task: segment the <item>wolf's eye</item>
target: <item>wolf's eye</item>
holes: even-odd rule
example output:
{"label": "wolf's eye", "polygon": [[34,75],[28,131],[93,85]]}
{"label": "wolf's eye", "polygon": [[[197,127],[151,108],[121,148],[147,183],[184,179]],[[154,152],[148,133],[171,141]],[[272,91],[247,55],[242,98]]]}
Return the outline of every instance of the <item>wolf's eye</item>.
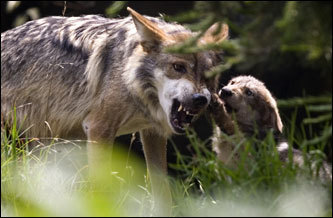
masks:
{"label": "wolf's eye", "polygon": [[185,66],[181,64],[173,64],[173,66],[174,70],[180,73],[186,73],[187,71]]}
{"label": "wolf's eye", "polygon": [[253,92],[251,90],[247,89],[245,92],[247,96],[253,96]]}
{"label": "wolf's eye", "polygon": [[235,84],[235,81],[231,81],[230,84],[231,85]]}

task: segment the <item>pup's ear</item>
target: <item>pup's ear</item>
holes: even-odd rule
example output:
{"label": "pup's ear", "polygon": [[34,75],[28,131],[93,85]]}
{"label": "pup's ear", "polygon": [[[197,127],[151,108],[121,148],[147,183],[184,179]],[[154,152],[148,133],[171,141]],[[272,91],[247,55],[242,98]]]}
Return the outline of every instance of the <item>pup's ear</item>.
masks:
{"label": "pup's ear", "polygon": [[200,39],[199,42],[202,44],[215,43],[219,43],[228,38],[229,34],[229,28],[227,24],[214,23],[211,27],[210,27]]}
{"label": "pup's ear", "polygon": [[134,23],[136,27],[137,31],[141,38],[141,43],[144,48],[148,51],[154,49],[160,45],[162,41],[167,41],[168,37],[166,33],[155,24],[140,14],[129,7],[127,7],[127,9],[130,13],[132,17]]}
{"label": "pup's ear", "polygon": [[264,126],[269,127],[267,128],[272,128],[282,133],[283,125],[278,111],[277,107],[268,106],[265,111],[262,117]]}

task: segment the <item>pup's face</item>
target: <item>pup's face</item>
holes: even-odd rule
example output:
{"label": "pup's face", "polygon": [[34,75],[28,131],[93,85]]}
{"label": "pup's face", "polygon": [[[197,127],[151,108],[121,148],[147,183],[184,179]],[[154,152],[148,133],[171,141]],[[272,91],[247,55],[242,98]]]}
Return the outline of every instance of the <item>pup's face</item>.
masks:
{"label": "pup's face", "polygon": [[267,129],[272,128],[282,133],[282,123],[278,111],[277,107],[276,102],[272,96],[263,83],[253,77],[249,76],[240,76],[230,80],[228,84],[222,88],[219,92],[219,97],[223,100],[227,113],[232,116],[234,115],[240,127],[246,130],[253,130],[256,124],[258,129]]}
{"label": "pup's face", "polygon": [[[144,100],[148,106],[155,95],[158,99],[155,106],[163,112],[159,113],[151,113],[163,126],[166,131],[170,131],[177,134],[182,134],[191,123],[209,104],[211,97],[210,91],[207,88],[203,73],[218,63],[220,59],[220,55],[216,52],[211,51],[189,54],[173,54],[165,52],[165,49],[180,44],[190,37],[194,36],[192,32],[181,28],[175,31],[167,26],[163,29],[155,23],[140,15],[135,12],[131,11],[134,23],[141,39],[142,51],[145,55],[142,61],[143,65],[141,71],[139,71],[139,78],[142,82],[140,84],[141,96],[147,96]],[[200,43],[207,43],[212,39],[211,34],[207,33],[200,39]],[[221,36],[224,40],[227,29]],[[216,26],[209,31],[215,32]],[[150,109],[152,111],[157,109]]]}

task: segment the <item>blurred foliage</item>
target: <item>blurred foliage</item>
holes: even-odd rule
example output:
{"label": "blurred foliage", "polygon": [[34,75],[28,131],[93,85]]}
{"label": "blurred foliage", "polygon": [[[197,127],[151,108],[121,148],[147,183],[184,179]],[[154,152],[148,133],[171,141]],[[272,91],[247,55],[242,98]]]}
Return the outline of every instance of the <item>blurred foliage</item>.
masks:
{"label": "blurred foliage", "polygon": [[94,172],[95,177],[88,177],[88,163],[85,145],[86,141],[70,141],[62,139],[56,139],[49,145],[40,144],[30,149],[25,146],[17,146],[21,139],[13,132],[9,135],[2,131],[1,136],[1,215],[6,217],[17,216],[23,217],[30,216],[52,216],[56,217],[63,216],[105,216],[109,217],[130,216],[151,216],[151,199],[146,168],[142,160],[117,145],[113,149],[105,150],[105,155],[111,160],[103,167],[104,171],[97,168]]}
{"label": "blurred foliage", "polygon": [[113,17],[117,16],[122,9],[126,6],[127,2],[125,1],[116,1],[110,5],[105,11],[106,15],[111,18],[112,17]]}
{"label": "blurred foliage", "polygon": [[[290,97],[294,95],[301,95],[304,89],[309,94],[316,94],[331,93],[332,87],[331,77],[332,73],[332,2],[267,2],[245,1],[232,2],[228,1],[218,2],[203,1],[205,2],[196,2],[195,7],[191,10],[172,17],[165,16],[167,20],[189,23],[188,27],[195,31],[204,31],[215,22],[226,22],[230,28],[230,40],[221,45],[225,53],[225,63],[205,75],[212,76],[216,74],[226,74],[234,71],[239,74],[252,74],[270,83],[277,81],[291,84],[291,80],[298,79],[297,84],[293,87],[288,87],[290,93],[283,93],[283,87],[287,86],[280,83],[280,88],[275,84],[271,85],[281,97]],[[177,52],[184,52],[184,47]],[[195,46],[193,42],[190,46]]]}

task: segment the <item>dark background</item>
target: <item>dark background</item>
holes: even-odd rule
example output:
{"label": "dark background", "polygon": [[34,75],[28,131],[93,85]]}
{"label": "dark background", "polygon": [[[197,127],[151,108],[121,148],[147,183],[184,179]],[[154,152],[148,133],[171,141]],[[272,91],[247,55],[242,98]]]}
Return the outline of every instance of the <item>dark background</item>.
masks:
{"label": "dark background", "polygon": [[[7,1],[1,1],[1,32],[5,31],[11,28],[15,27],[14,20],[20,15],[26,15],[26,21],[31,20],[31,17],[27,14],[27,10],[33,8],[37,8],[41,17],[52,16],[62,16],[62,12],[64,8],[64,1],[22,1],[14,10],[9,13],[6,11]],[[188,9],[191,9],[195,3],[192,1],[135,1],[133,2],[127,2],[126,6],[128,6],[134,9],[143,14],[153,16],[159,16],[160,13],[164,13],[170,15],[174,15]],[[111,5],[113,1],[66,1],[66,9],[65,16],[77,16],[91,14],[96,14],[105,15],[105,9]],[[128,16],[128,13],[125,6],[119,13],[120,17]]]}
{"label": "dark background", "polygon": [[[230,39],[238,39],[242,49],[238,53],[243,55],[241,61],[233,65],[221,74],[221,85],[226,83],[231,77],[241,74],[248,74],[253,75],[262,80],[277,99],[287,99],[295,97],[318,96],[331,96],[332,92],[332,2],[299,2],[295,3],[285,2],[217,2],[171,1],[128,1],[115,17],[121,17],[128,16],[126,5],[144,15],[157,16],[164,14],[176,19],[179,23],[196,24],[211,18],[215,21],[227,22],[230,27]],[[5,31],[32,19],[49,16],[62,16],[65,2],[61,1],[24,1],[11,8],[7,1],[1,1],[1,32]],[[112,2],[108,1],[75,1],[66,3],[65,16],[77,16],[87,14],[99,14],[103,16],[111,16],[105,12]],[[205,140],[211,136],[212,129],[208,117],[204,115],[193,125],[200,139]],[[173,136],[172,139],[182,153],[188,154],[191,149],[186,136]],[[142,148],[138,134],[132,148],[142,156]],[[116,140],[127,147],[130,143],[130,136],[123,136]],[[173,163],[175,159],[173,146],[169,143],[168,160]],[[290,116],[293,109],[280,109],[283,119]],[[305,110],[299,110],[297,120],[299,124],[305,116]],[[192,16],[184,16],[189,11],[193,12]],[[318,125],[318,134],[322,131]],[[331,144],[329,154],[331,160]]]}

